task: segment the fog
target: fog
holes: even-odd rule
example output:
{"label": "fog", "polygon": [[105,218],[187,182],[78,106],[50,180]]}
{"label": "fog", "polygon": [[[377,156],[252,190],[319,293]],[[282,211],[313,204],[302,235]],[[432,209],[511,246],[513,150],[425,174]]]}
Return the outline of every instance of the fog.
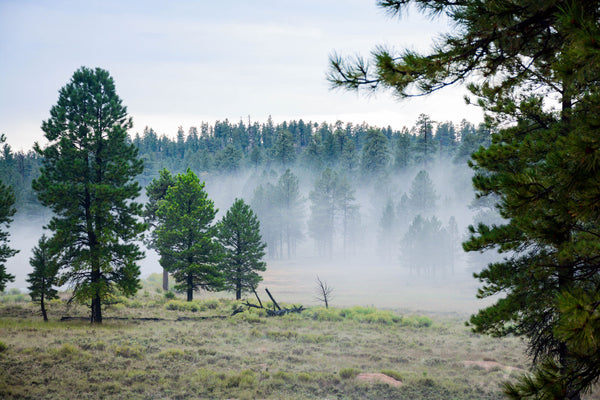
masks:
{"label": "fog", "polygon": [[[258,291],[260,295],[266,286],[279,301],[309,306],[318,304],[316,276],[334,288],[331,304],[335,306],[367,305],[413,311],[472,313],[486,304],[475,298],[478,282],[471,276],[493,258],[465,254],[460,244],[467,236],[467,228],[483,211],[469,206],[475,197],[471,184],[472,170],[447,160],[404,170],[400,173],[376,176],[362,176],[348,180],[355,200],[350,202],[353,218],[344,224],[342,213],[336,210],[331,243],[317,237],[320,227],[313,228],[320,221],[311,220],[311,213],[316,212],[311,193],[322,173],[294,167],[290,172],[298,178],[300,199],[298,210],[299,230],[293,240],[293,250],[288,249],[290,241],[282,241],[283,234],[266,232],[269,226],[277,226],[277,219],[290,214],[290,209],[269,217],[257,202],[257,187],[271,184],[274,188],[285,171],[281,168],[246,170],[235,175],[199,174],[200,179],[206,181],[206,191],[218,209],[217,220],[221,218],[237,197],[252,205],[260,219],[263,238],[268,243],[267,268]],[[7,271],[17,278],[6,286],[27,290],[26,276],[32,271],[29,258],[49,218],[49,214],[25,218],[18,213],[10,228],[10,246],[19,250],[18,254],[7,261]],[[433,206],[426,200],[417,201],[410,193],[420,172],[425,171],[435,191]],[[140,262],[142,278],[162,272],[156,252],[146,249],[146,258]],[[337,177],[344,177],[343,171],[336,171]],[[278,236],[279,242],[266,240]]]}

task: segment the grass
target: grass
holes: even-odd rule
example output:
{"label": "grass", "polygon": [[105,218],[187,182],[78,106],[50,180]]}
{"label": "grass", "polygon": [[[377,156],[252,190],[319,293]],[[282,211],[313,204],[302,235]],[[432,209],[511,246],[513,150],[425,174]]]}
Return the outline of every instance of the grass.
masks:
{"label": "grass", "polygon": [[[50,323],[43,323],[36,306],[29,302],[1,302],[0,307],[0,335],[3,349],[0,353],[0,399],[62,399],[66,398],[155,399],[219,398],[230,399],[312,399],[319,398],[366,399],[502,399],[499,382],[510,378],[511,370],[502,368],[488,369],[465,365],[464,361],[493,360],[508,367],[527,368],[521,342],[516,338],[496,339],[473,334],[464,326],[463,317],[410,315],[370,307],[334,308],[311,308],[302,313],[268,318],[262,310],[253,309],[230,317],[231,311],[241,303],[221,298],[193,301],[194,305],[185,305],[181,298],[169,299],[155,290],[147,289],[133,299],[118,298],[104,311],[105,321],[101,326],[93,326],[84,320],[59,321],[61,316],[87,317],[87,308],[77,305],[68,307],[64,302],[52,302],[49,306]],[[402,381],[403,386],[393,387],[383,383],[366,383],[355,378],[358,373],[382,373]],[[147,322],[137,318],[158,318]]]}

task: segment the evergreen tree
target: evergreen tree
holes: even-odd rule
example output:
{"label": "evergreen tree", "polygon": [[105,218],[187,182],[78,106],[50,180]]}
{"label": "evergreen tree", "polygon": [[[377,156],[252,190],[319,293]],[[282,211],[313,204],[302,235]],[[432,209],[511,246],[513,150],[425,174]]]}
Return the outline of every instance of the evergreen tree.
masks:
{"label": "evergreen tree", "polygon": [[[159,202],[165,198],[168,188],[175,185],[176,181],[168,169],[162,169],[159,173],[159,177],[152,180],[146,188],[146,194],[148,198],[144,211],[144,218],[146,223],[148,224],[150,237],[148,243],[151,248],[157,249],[156,245],[157,241],[156,233],[156,229],[158,225],[158,220],[157,211],[159,207]],[[165,291],[169,290],[168,285],[168,269],[163,266],[163,282],[162,286]]]}
{"label": "evergreen tree", "polygon": [[393,202],[391,198],[389,198],[382,212],[379,224],[379,246],[380,244],[382,258],[387,261],[392,260],[392,251],[397,242],[397,220]]}
{"label": "evergreen tree", "polygon": [[358,211],[358,206],[355,202],[354,190],[351,186],[346,176],[344,175],[338,175],[335,184],[335,206],[338,216],[341,221],[341,232],[344,256],[346,255],[347,249],[351,234],[351,230],[352,220],[355,218]]}
{"label": "evergreen tree", "polygon": [[366,176],[378,176],[384,174],[386,170],[389,161],[388,140],[381,130],[375,129],[369,129],[367,135],[365,144],[362,150],[361,161],[361,171]]}
{"label": "evergreen tree", "polygon": [[[16,209],[14,208],[15,198],[11,188],[7,186],[0,180],[0,228],[8,229],[9,226],[12,221],[12,216],[16,213]],[[4,290],[7,282],[11,282],[15,279],[14,275],[7,273],[5,263],[9,257],[11,257],[16,254],[19,250],[11,249],[8,245],[8,239],[9,233],[3,229],[0,229],[0,292]],[[0,138],[0,143],[4,138],[3,134]]]}
{"label": "evergreen tree", "polygon": [[433,132],[433,124],[435,123],[427,114],[420,114],[416,123],[415,130],[415,135],[417,139],[415,150],[415,161],[422,164],[425,169],[428,163],[433,159],[433,156],[436,152],[436,147],[434,143]]}
{"label": "evergreen tree", "polygon": [[394,151],[394,168],[398,171],[405,169],[409,165],[411,161],[411,143],[410,136],[409,132],[405,128],[398,136],[396,140]]}
{"label": "evergreen tree", "polygon": [[409,194],[409,202],[408,204],[413,215],[419,215],[417,214],[428,215],[432,213],[436,210],[436,204],[438,197],[436,193],[435,188],[427,172],[422,170],[417,173],[412,183]]}
{"label": "evergreen tree", "polygon": [[304,200],[300,194],[299,185],[299,179],[288,168],[280,177],[277,184],[278,196],[278,206],[281,210],[278,214],[282,220],[283,237],[286,245],[288,258],[295,255],[297,243],[303,238],[302,227],[304,210],[303,207]]}
{"label": "evergreen tree", "polygon": [[219,172],[226,173],[233,173],[237,172],[240,168],[241,162],[243,155],[241,151],[232,144],[228,144],[221,152],[216,155],[215,160],[216,167]]}
{"label": "evergreen tree", "polygon": [[463,245],[468,250],[498,249],[507,254],[506,260],[491,264],[476,276],[485,284],[479,293],[480,298],[501,294],[501,298],[470,319],[477,331],[497,335],[517,334],[526,337],[534,363],[533,375],[506,387],[507,394],[514,399],[578,399],[599,379],[600,329],[596,308],[600,298],[599,190],[600,156],[597,109],[600,104],[598,88],[600,25],[600,10],[596,2],[576,0],[566,2],[561,0],[508,2],[470,0],[454,3],[443,0],[386,0],[379,3],[393,13],[401,13],[411,2],[430,15],[445,14],[458,28],[443,38],[430,54],[422,55],[408,51],[398,57],[382,48],[375,52],[375,77],[364,60],[353,65],[336,56],[332,61],[331,82],[351,89],[363,86],[392,88],[400,97],[430,93],[449,85],[477,76],[469,89],[488,113],[488,122],[516,122],[494,135],[489,148],[480,148],[472,157],[477,173],[473,182],[480,196],[495,194],[500,198],[499,210],[506,224],[472,227],[472,238]]}
{"label": "evergreen tree", "polygon": [[33,248],[32,253],[33,254],[29,261],[34,270],[28,276],[27,282],[31,285],[28,288],[32,301],[40,303],[43,319],[46,323],[48,320],[45,303],[47,301],[58,298],[57,291],[54,287],[58,280],[58,275],[59,265],[56,259],[52,253],[52,247],[49,240],[44,233],[38,242],[38,246]]}
{"label": "evergreen tree", "polygon": [[451,241],[447,231],[442,227],[442,223],[434,216],[427,218],[417,215],[411,223],[402,241],[402,246],[401,251],[403,263],[410,269],[411,273],[416,270],[418,274],[434,275],[439,272],[451,267],[448,258],[450,254],[451,245]]}
{"label": "evergreen tree", "polygon": [[243,292],[248,291],[254,291],[262,278],[256,271],[266,271],[266,263],[261,261],[265,254],[264,250],[266,246],[262,241],[260,233],[260,223],[251,208],[241,199],[236,199],[231,207],[218,225],[218,240],[224,248],[224,256],[221,263],[221,272],[224,278],[224,289],[235,292],[236,300],[240,300]]}
{"label": "evergreen tree", "polygon": [[261,163],[262,163],[263,159],[262,151],[261,151],[260,147],[256,146],[254,146],[251,151],[250,156],[250,160],[252,165],[256,170]]}
{"label": "evergreen tree", "polygon": [[272,158],[274,162],[281,166],[285,167],[289,166],[293,164],[296,158],[296,153],[294,145],[294,140],[291,134],[288,130],[280,130],[277,135],[275,143],[272,149]]}
{"label": "evergreen tree", "polygon": [[434,140],[438,148],[438,152],[440,156],[448,157],[452,157],[454,155],[457,144],[456,135],[454,125],[452,122],[445,122],[438,125],[435,133]]}
{"label": "evergreen tree", "polygon": [[32,183],[42,205],[50,207],[54,215],[47,227],[54,233],[52,242],[63,270],[61,283],[72,283],[74,297],[82,301],[91,301],[91,323],[102,323],[101,304],[116,286],[124,295],[133,295],[139,287],[139,266],[135,263],[144,256],[136,243],[140,238],[146,226],[137,219],[142,213],[142,206],[134,201],[140,194],[140,185],[132,179],[143,171],[142,161],[137,158],[137,149],[127,142],[126,130],[133,124],[115,90],[114,82],[106,70],[81,68],[75,72],[70,82],[60,90],[58,103],[50,109],[51,117],[41,125],[49,144],[43,150],[36,142],[35,151],[44,158],[40,177]]}
{"label": "evergreen tree", "polygon": [[318,250],[320,254],[325,254],[331,257],[333,252],[333,243],[335,228],[337,181],[338,177],[336,172],[328,168],[323,171],[319,178],[315,183],[314,188],[310,193],[309,197],[311,201],[311,213],[309,223],[309,231],[311,236],[315,241]]}
{"label": "evergreen tree", "polygon": [[344,171],[350,175],[353,175],[357,170],[359,166],[359,162],[358,153],[354,141],[350,140],[344,142],[340,158],[340,168]]}
{"label": "evergreen tree", "polygon": [[207,290],[219,290],[222,286],[222,278],[218,267],[218,263],[221,257],[221,248],[215,240],[216,230],[213,221],[217,211],[214,207],[213,201],[209,199],[204,189],[204,185],[192,171],[188,169],[186,173],[177,175],[175,185],[169,187],[163,201],[159,201],[159,206],[156,212],[158,219],[158,225],[155,231],[156,237],[156,247],[160,255],[160,262],[162,266],[172,273],[177,283],[176,290],[186,290],[188,302],[193,300],[193,293],[200,288]]}

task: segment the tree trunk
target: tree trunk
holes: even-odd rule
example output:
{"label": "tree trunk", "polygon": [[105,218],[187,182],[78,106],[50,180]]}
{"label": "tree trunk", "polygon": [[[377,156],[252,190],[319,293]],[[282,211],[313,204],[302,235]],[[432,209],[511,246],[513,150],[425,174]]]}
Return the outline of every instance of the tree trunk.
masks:
{"label": "tree trunk", "polygon": [[193,278],[191,274],[190,273],[187,277],[187,301],[192,301],[193,299]]}
{"label": "tree trunk", "polygon": [[91,323],[96,323],[101,324],[102,322],[101,301],[100,296],[96,293],[93,298],[92,300],[91,307]]}
{"label": "tree trunk", "polygon": [[41,306],[41,310],[44,322],[48,322],[47,314],[46,312],[44,300],[44,296],[45,295],[41,294],[41,300],[40,298]]}
{"label": "tree trunk", "polygon": [[163,280],[162,287],[164,291],[168,291],[169,290],[168,277],[169,277],[168,272],[167,270],[163,268]]}

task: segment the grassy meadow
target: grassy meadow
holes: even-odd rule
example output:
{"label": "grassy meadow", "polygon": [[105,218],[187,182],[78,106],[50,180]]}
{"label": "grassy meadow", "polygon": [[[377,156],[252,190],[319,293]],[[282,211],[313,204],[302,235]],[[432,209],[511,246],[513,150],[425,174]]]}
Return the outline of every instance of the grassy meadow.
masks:
{"label": "grassy meadow", "polygon": [[[300,314],[290,314],[280,317],[268,317],[265,311],[247,307],[222,295],[203,294],[191,303],[160,290],[161,275],[153,274],[143,282],[144,287],[134,299],[115,297],[104,310],[104,323],[98,327],[89,324],[87,306],[66,303],[66,295],[48,304],[50,323],[43,322],[37,305],[30,302],[28,296],[13,290],[0,295],[0,399],[362,399],[502,399],[501,383],[526,371],[528,366],[521,340],[514,337],[499,339],[473,334],[464,323],[469,313],[429,312],[413,312],[357,306],[324,309],[314,302]],[[241,306],[245,311],[232,316],[232,311]],[[592,394],[586,399],[600,399]]]}
{"label": "grassy meadow", "polygon": [[180,298],[168,299],[157,286],[158,279],[144,282],[145,288],[133,299],[118,297],[104,311],[105,322],[100,326],[92,326],[86,321],[88,311],[86,307],[55,300],[49,305],[50,323],[43,323],[36,305],[27,301],[24,295],[6,295],[0,299],[0,399],[202,399],[206,398],[243,399],[501,399],[500,383],[528,367],[521,342],[517,338],[498,339],[472,334],[464,324],[465,317],[446,314],[417,315],[365,307],[329,308],[311,307],[302,313],[268,318],[264,310],[253,309],[231,316],[232,310],[242,304],[225,298],[203,298],[189,303]]}

